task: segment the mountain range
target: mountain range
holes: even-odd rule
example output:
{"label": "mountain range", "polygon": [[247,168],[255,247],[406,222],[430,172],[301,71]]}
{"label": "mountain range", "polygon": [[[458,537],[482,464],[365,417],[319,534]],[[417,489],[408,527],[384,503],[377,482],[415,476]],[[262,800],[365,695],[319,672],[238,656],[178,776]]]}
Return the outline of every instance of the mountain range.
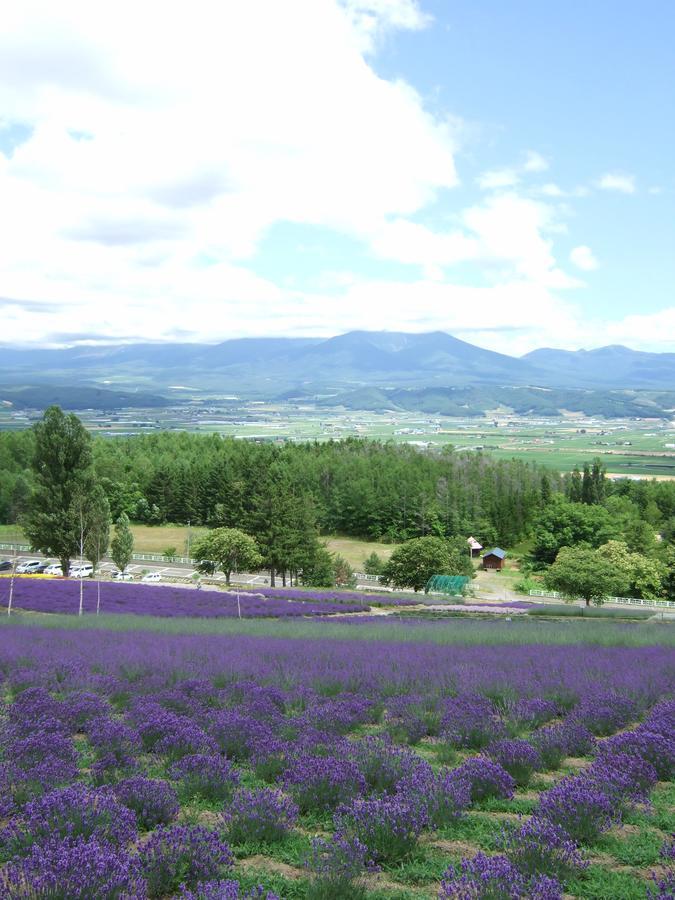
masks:
{"label": "mountain range", "polygon": [[89,387],[126,393],[135,391],[172,397],[234,395],[250,399],[329,398],[374,388],[382,391],[456,389],[471,386],[510,386],[617,391],[675,391],[675,353],[650,353],[613,345],[593,350],[568,351],[545,348],[517,357],[483,349],[443,332],[421,333],[353,331],[330,338],[249,338],[228,340],[218,344],[156,343],[82,345],[59,349],[0,347],[0,386],[48,385]]}

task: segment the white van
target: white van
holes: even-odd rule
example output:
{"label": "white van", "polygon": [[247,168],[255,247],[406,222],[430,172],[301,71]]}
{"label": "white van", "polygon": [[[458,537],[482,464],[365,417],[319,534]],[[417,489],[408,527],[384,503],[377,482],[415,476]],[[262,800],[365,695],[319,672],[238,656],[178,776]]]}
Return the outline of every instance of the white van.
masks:
{"label": "white van", "polygon": [[71,565],[69,572],[69,577],[79,578],[90,577],[93,573],[93,565],[90,563],[79,563]]}

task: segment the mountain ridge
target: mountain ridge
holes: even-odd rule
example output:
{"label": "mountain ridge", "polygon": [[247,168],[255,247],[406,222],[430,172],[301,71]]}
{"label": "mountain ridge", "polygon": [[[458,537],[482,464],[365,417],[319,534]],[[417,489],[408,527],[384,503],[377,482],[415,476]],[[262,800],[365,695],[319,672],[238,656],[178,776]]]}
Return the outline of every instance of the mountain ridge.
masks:
{"label": "mountain ridge", "polygon": [[519,357],[481,348],[441,331],[419,332],[353,331],[327,338],[305,337],[236,338],[216,343],[147,343],[79,345],[60,349],[0,347],[0,382],[6,384],[47,383],[62,384],[75,378],[96,385],[112,384],[120,391],[134,387],[153,392],[165,390],[176,384],[197,384],[205,391],[221,390],[267,397],[310,384],[319,392],[342,392],[363,387],[398,388],[450,387],[474,384],[525,385],[546,387],[675,390],[675,353],[649,353],[617,345],[578,351],[539,348]]}

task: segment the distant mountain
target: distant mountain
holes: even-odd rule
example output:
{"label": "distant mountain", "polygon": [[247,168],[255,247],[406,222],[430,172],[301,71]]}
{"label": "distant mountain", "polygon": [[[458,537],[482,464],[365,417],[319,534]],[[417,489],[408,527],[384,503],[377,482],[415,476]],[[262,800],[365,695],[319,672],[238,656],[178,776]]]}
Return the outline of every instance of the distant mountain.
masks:
{"label": "distant mountain", "polygon": [[229,394],[256,399],[300,395],[306,396],[339,394],[359,389],[446,388],[474,385],[527,386],[559,388],[675,390],[675,354],[643,353],[623,347],[608,347],[590,351],[537,350],[518,358],[480,348],[440,331],[419,334],[355,331],[329,338],[259,338],[233,339],[216,344],[144,343],[140,344],[79,346],[62,349],[32,349],[0,348],[0,383],[20,385],[84,383],[94,387],[113,380],[118,390],[130,388],[161,393],[180,385],[199,395]]}
{"label": "distant mountain", "polygon": [[380,410],[424,412],[429,414],[459,417],[478,416],[499,409],[508,409],[522,416],[557,417],[568,411],[591,416],[602,416],[608,418],[670,418],[670,411],[675,405],[675,393],[653,396],[647,392],[535,388],[523,386],[472,385],[463,387],[409,389],[359,389],[319,400],[318,404],[325,407],[341,406],[353,410]]}
{"label": "distant mountain", "polygon": [[532,351],[520,358],[548,373],[549,377],[577,383],[639,389],[675,389],[675,353],[653,353],[633,350],[621,345],[610,345],[599,349],[571,351],[544,348]]}
{"label": "distant mountain", "polygon": [[173,401],[163,397],[141,391],[125,392],[86,386],[30,385],[19,386],[13,385],[0,385],[0,403],[19,410],[28,409],[42,409],[55,404],[67,410],[81,410],[88,409],[115,410],[127,408],[157,408],[169,406]]}

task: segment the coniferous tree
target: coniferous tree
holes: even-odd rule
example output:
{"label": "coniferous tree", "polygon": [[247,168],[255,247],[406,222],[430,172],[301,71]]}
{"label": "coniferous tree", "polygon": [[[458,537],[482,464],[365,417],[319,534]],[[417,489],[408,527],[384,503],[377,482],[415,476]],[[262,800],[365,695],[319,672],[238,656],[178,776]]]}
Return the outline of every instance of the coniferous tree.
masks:
{"label": "coniferous tree", "polygon": [[132,557],[133,552],[134,540],[133,535],[131,531],[129,519],[126,513],[122,513],[115,524],[115,534],[111,542],[111,555],[115,564],[120,572],[124,572]]}
{"label": "coniferous tree", "polygon": [[57,406],[51,406],[45,412],[41,421],[33,427],[34,445],[32,468],[34,475],[34,489],[22,522],[25,533],[34,549],[58,557],[64,575],[69,572],[71,559],[79,554],[83,532],[82,498],[90,494],[94,486],[92,462],[91,438],[75,414],[66,414]]}

